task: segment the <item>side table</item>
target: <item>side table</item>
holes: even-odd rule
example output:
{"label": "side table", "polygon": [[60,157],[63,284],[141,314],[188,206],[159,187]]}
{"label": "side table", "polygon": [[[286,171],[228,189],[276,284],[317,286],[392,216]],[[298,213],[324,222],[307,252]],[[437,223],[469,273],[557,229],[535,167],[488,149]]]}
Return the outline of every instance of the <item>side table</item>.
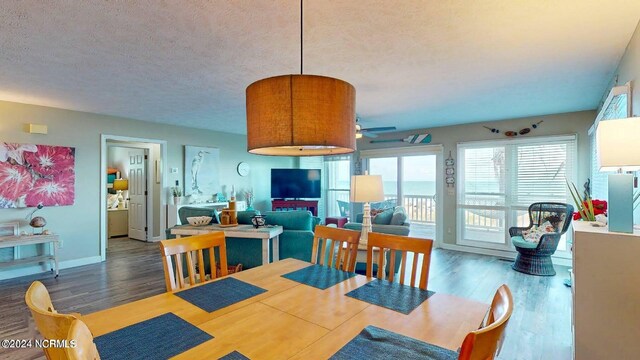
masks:
{"label": "side table", "polygon": [[347,223],[348,219],[347,217],[326,217],[325,220],[325,225],[332,224],[338,225],[336,226],[339,228],[343,228],[346,223]]}

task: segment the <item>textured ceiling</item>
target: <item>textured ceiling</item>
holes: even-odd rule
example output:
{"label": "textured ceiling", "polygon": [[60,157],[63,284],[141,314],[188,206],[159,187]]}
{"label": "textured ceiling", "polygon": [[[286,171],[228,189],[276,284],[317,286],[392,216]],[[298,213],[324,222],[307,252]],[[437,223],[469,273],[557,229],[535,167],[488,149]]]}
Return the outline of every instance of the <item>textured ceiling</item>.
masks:
{"label": "textured ceiling", "polygon": [[[305,1],[305,73],[337,77],[352,83],[357,88],[357,110],[365,127],[391,125],[408,129],[574,111],[596,108],[640,18],[640,0],[493,0],[409,1],[339,0],[331,1],[309,0]],[[253,0],[219,1],[72,1],[2,0],[0,7],[0,99],[245,134],[244,90],[249,83],[264,77],[299,72],[299,1]]]}

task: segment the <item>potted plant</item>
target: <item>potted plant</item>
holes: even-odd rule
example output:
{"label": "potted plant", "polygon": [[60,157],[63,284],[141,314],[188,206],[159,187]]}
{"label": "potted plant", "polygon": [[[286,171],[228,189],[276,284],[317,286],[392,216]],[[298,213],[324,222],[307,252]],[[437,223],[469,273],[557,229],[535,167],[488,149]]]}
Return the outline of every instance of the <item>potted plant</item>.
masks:
{"label": "potted plant", "polygon": [[173,196],[174,201],[174,205],[179,205],[181,202],[182,193],[182,189],[180,187],[174,186],[176,187],[171,187],[171,191]]}

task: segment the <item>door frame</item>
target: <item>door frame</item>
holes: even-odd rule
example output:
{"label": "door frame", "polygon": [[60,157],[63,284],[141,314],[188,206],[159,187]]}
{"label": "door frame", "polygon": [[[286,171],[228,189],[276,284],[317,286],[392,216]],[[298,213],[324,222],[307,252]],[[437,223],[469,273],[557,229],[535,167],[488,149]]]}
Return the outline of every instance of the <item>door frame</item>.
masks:
{"label": "door frame", "polygon": [[[361,150],[358,158],[362,163],[362,168],[368,170],[368,161],[370,158],[383,157],[396,157],[409,156],[432,155],[436,155],[436,236],[434,240],[436,247],[442,247],[444,236],[443,230],[444,226],[443,215],[444,217],[444,169],[444,146],[440,144],[434,144],[432,145],[421,145],[402,147],[377,149],[365,150]],[[399,185],[401,181],[402,166],[398,166],[398,172],[399,176],[398,181]]]}
{"label": "door frame", "polygon": [[[163,193],[167,182],[167,174],[163,165],[161,164],[166,163],[167,155],[167,141],[165,140],[142,138],[105,134],[101,134],[100,145],[100,198],[99,202],[100,224],[100,254],[102,261],[106,261],[107,235],[107,205],[106,201],[107,189],[107,141],[130,142],[156,144],[160,146],[160,159],[153,159],[150,157],[148,165],[150,171],[153,163],[151,160],[160,160],[160,188]],[[155,172],[148,171],[147,176],[147,184],[149,195],[147,198],[147,226],[152,235],[153,233],[155,212],[160,212],[160,232],[159,237],[147,236],[147,241],[158,241],[163,238],[162,232],[166,225],[166,218],[165,213],[166,197],[160,194],[160,205],[158,210],[153,207],[153,198],[156,194],[153,193],[153,184],[155,176]]]}

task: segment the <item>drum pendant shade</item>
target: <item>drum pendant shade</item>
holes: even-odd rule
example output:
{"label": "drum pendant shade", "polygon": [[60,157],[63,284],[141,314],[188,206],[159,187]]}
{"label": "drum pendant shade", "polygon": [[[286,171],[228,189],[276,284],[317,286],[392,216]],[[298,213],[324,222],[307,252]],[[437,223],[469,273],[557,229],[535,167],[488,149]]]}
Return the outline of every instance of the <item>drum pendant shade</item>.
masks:
{"label": "drum pendant shade", "polygon": [[333,78],[321,76],[300,74],[277,76],[256,81],[246,88],[247,136],[248,151],[253,154],[283,156],[312,156],[346,154],[355,151],[355,88],[347,82]]}

